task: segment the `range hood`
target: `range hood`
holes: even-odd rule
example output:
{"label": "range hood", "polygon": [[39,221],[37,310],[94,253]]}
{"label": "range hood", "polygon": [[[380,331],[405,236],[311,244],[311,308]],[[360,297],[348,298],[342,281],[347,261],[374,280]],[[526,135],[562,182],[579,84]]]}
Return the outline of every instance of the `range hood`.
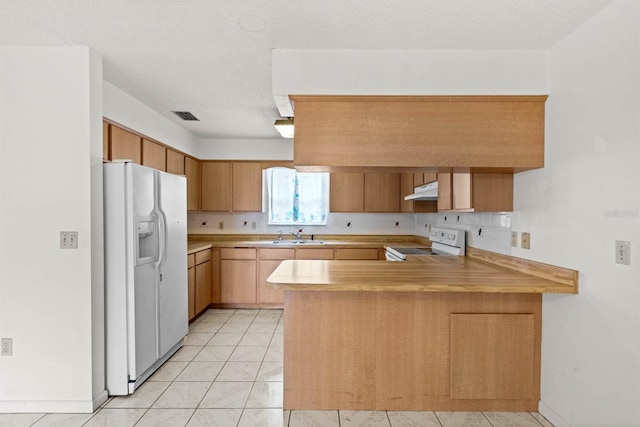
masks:
{"label": "range hood", "polygon": [[420,186],[414,188],[414,193],[407,196],[405,196],[404,200],[437,200],[438,194],[438,183],[439,182],[436,181]]}

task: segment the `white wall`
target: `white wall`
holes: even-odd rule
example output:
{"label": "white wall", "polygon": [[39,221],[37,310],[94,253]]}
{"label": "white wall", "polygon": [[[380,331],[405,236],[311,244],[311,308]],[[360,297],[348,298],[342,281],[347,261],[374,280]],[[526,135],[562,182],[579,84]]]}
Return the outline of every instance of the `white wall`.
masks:
{"label": "white wall", "polygon": [[[103,322],[100,312],[93,310],[103,305],[102,238],[102,176],[101,172],[102,140],[101,123],[102,111],[102,65],[99,57],[84,47],[36,48],[0,47],[0,337],[13,337],[13,355],[0,357],[0,412],[89,412],[105,400]],[[79,232],[78,250],[59,250],[59,234],[61,230]]]}
{"label": "white wall", "polygon": [[[546,106],[546,151],[545,168],[515,175],[515,211],[512,216],[513,231],[531,231],[531,251],[513,250],[514,255],[575,269],[580,272],[580,294],[564,296],[544,295],[543,307],[541,412],[557,426],[640,426],[640,217],[640,2],[621,0],[608,7],[550,50],[549,61],[550,94]],[[631,266],[614,264],[614,240],[631,241]]]}
{"label": "white wall", "polygon": [[198,157],[199,141],[192,133],[174,123],[112,84],[104,81],[104,108],[103,113],[105,117],[131,129],[195,157]]}
{"label": "white wall", "polygon": [[488,50],[484,51],[454,50],[313,50],[273,49],[272,54],[272,91],[277,105],[282,116],[294,116],[286,97],[291,94],[411,95],[459,95],[508,94],[547,94],[547,52],[542,50]]}

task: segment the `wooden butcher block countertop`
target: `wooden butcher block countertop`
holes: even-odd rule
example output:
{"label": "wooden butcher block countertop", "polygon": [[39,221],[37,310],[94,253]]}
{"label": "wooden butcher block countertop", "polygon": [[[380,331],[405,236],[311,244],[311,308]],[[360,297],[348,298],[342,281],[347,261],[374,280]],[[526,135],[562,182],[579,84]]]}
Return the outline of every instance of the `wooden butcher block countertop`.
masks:
{"label": "wooden butcher block countertop", "polygon": [[277,289],[294,290],[341,291],[441,292],[527,293],[577,293],[578,275],[576,271],[470,248],[466,256],[430,256],[412,257],[408,262],[284,260],[267,279],[267,283]]}

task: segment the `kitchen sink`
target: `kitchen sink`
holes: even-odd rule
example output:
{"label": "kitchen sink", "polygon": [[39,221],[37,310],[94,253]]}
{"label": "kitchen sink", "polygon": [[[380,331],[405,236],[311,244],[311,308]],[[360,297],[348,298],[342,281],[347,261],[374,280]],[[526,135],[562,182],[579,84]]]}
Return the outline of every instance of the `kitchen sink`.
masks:
{"label": "kitchen sink", "polygon": [[271,242],[271,244],[286,245],[297,245],[322,244],[326,244],[326,241],[320,240],[275,240]]}

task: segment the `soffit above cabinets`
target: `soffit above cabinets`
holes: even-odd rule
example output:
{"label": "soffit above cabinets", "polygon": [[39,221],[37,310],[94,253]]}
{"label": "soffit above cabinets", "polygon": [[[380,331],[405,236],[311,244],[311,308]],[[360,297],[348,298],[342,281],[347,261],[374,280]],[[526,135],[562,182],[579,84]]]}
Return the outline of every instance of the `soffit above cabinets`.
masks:
{"label": "soffit above cabinets", "polygon": [[291,96],[295,110],[294,165],[301,170],[389,170],[464,171],[502,173],[510,173],[544,167],[544,118],[546,95],[527,96]]}

